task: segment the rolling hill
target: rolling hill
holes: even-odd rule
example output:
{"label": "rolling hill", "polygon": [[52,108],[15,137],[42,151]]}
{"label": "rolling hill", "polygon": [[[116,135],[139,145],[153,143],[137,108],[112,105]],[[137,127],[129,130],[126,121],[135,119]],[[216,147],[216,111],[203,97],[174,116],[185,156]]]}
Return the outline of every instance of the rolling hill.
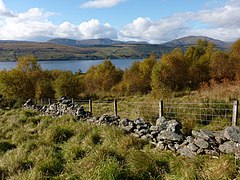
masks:
{"label": "rolling hill", "polygon": [[171,52],[176,47],[182,48],[184,50],[188,47],[196,44],[197,39],[204,39],[214,43],[216,47],[222,50],[226,50],[230,47],[229,43],[206,37],[198,36],[190,36],[171,41],[163,44],[149,44],[145,42],[136,42],[132,41],[128,42],[121,41],[117,41],[105,38],[99,39],[88,39],[79,41],[72,39],[64,39],[62,38],[52,39],[47,42],[39,42],[17,41],[0,41],[0,61],[15,61],[17,57],[22,56],[28,54],[32,54],[36,56],[39,60],[69,60],[108,59],[106,58],[115,59],[121,59],[125,58],[140,59],[148,57],[151,52],[154,52],[157,57],[161,57],[163,53]]}

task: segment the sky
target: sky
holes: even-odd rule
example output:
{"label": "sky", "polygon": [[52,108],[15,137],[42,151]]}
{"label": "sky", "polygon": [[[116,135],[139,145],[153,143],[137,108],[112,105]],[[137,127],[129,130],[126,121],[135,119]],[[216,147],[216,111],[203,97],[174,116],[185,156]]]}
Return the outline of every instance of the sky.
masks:
{"label": "sky", "polygon": [[217,39],[231,42],[237,40],[240,36],[240,0],[0,0],[0,40],[46,41],[53,38],[68,38],[80,40],[84,39],[103,38],[126,41],[145,41],[151,43],[162,43],[170,41],[174,39],[192,35],[197,36],[206,36]]}

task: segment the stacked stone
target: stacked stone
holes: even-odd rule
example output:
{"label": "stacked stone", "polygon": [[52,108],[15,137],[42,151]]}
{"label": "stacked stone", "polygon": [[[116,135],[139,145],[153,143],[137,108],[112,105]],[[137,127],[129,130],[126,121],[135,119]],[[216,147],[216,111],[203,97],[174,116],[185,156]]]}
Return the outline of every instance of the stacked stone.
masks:
{"label": "stacked stone", "polygon": [[120,120],[120,117],[114,115],[112,116],[105,114],[98,118],[91,116],[91,113],[85,111],[83,107],[76,104],[72,104],[72,100],[64,99],[60,101],[47,106],[43,106],[40,108],[34,104],[31,100],[27,101],[24,105],[24,107],[38,110],[45,115],[58,116],[65,114],[71,114],[78,117],[81,120],[100,125],[111,125],[118,126],[128,133],[135,137],[144,139],[155,145],[157,149],[166,150],[170,150],[178,153],[184,156],[190,157],[190,158],[200,154],[208,154],[214,156],[218,156],[222,153],[228,153],[235,154],[235,157],[240,159],[240,128],[236,126],[226,127],[223,131],[213,132],[208,130],[192,131],[191,136],[185,137],[181,131],[182,126],[180,122],[176,120],[168,120],[164,117],[157,119],[156,126],[144,121],[141,117],[134,120],[124,119]]}
{"label": "stacked stone", "polygon": [[31,99],[27,100],[25,104],[22,106],[25,108],[38,110],[42,115],[46,115],[54,117],[59,117],[65,114],[67,114],[75,116],[79,118],[79,119],[82,118],[91,117],[91,113],[84,110],[83,106],[82,106],[78,103],[73,103],[72,100],[64,96],[58,102],[47,105],[39,106],[35,105]]}
{"label": "stacked stone", "polygon": [[219,156],[220,152],[224,153],[228,153],[235,154],[236,158],[240,158],[240,129],[239,127],[231,126],[233,127],[228,127],[223,130],[224,131],[217,132],[207,131],[209,130],[192,131],[192,136],[190,136],[186,137],[185,141],[181,144],[179,149],[177,152],[185,156],[192,157],[199,154],[207,154],[215,156]]}

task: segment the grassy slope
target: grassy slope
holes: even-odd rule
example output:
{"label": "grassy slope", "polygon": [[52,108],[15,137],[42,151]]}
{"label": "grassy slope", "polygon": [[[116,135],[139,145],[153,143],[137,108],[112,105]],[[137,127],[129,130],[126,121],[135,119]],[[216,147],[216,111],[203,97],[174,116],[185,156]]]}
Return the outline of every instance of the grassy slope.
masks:
{"label": "grassy slope", "polygon": [[148,57],[151,52],[155,52],[156,56],[161,56],[163,52],[168,52],[172,48],[168,48],[162,45],[124,45],[102,46],[80,47],[76,47],[60,45],[51,43],[24,42],[0,42],[0,61],[12,61],[16,60],[16,57],[21,56],[28,54],[32,54],[36,56],[40,60],[62,60],[67,59],[65,60],[72,59],[104,59],[109,58],[113,59],[124,58],[141,58]]}
{"label": "grassy slope", "polygon": [[148,143],[125,134],[120,130],[114,127],[100,126],[93,125],[76,121],[75,119],[67,116],[55,119],[48,117],[43,117],[38,115],[32,111],[18,109],[7,111],[0,110],[0,177],[3,179],[66,179],[113,179],[229,179],[240,178],[238,174],[239,162],[235,161],[233,156],[229,155],[223,155],[218,159],[214,159],[208,156],[201,156],[191,159],[176,155],[171,152],[161,151],[152,148]]}

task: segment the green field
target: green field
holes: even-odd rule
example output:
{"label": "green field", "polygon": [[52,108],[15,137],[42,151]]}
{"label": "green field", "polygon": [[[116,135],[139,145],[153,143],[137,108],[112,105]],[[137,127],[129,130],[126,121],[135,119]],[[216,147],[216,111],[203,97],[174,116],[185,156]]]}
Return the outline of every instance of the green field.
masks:
{"label": "green field", "polygon": [[132,59],[148,57],[151,52],[154,52],[159,58],[164,52],[168,52],[172,49],[163,45],[122,45],[100,46],[78,47],[60,45],[51,43],[31,42],[0,42],[0,61],[16,61],[17,57],[26,55],[30,54],[36,56],[38,60],[70,60],[105,59],[113,59],[132,58]]}
{"label": "green field", "polygon": [[210,156],[198,156],[191,159],[183,157],[168,151],[162,151],[155,149],[145,141],[138,139],[126,134],[121,130],[115,127],[103,126],[98,126],[83,122],[79,122],[74,117],[65,116],[58,118],[44,117],[33,111],[18,109],[13,110],[0,110],[0,175],[1,179],[68,179],[82,179],[86,180],[93,179],[100,179],[104,180],[117,179],[122,180],[131,179],[184,179],[235,179],[240,179],[239,172],[240,162],[235,160],[233,155],[222,155],[218,158],[214,158]]}

